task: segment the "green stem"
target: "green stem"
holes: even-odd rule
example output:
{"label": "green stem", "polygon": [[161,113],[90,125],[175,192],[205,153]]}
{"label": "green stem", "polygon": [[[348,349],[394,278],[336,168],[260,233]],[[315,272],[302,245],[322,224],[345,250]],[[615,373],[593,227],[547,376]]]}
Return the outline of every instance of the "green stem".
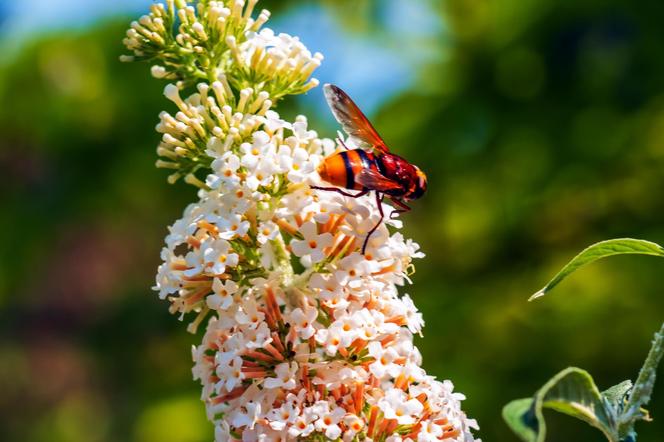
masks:
{"label": "green stem", "polygon": [[271,241],[275,258],[277,269],[280,272],[283,286],[289,286],[293,283],[294,273],[290,260],[289,254],[282,238],[278,237],[276,240]]}
{"label": "green stem", "polygon": [[641,409],[649,402],[656,378],[658,364],[664,354],[664,322],[659,331],[655,333],[651,348],[638,376],[623,412],[619,419],[619,433],[625,442],[635,440],[635,434],[633,431],[633,426],[635,421],[647,415]]}

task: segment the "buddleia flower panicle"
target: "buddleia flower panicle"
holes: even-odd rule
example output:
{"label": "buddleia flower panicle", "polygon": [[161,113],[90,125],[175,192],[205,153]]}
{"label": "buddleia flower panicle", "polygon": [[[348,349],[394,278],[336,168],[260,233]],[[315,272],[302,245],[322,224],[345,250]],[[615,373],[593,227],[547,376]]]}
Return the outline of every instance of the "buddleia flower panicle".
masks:
{"label": "buddleia flower panicle", "polygon": [[323,57],[311,54],[297,38],[259,28],[268,20],[266,11],[251,19],[256,1],[201,2],[193,6],[181,1],[152,6],[152,13],[132,25],[125,42],[135,56],[156,63],[157,77],[172,79],[163,92],[177,110],[161,113],[157,131],[163,135],[158,148],[159,166],[173,169],[169,182],[181,178],[199,188],[198,197],[168,229],[154,288],[169,303],[171,312],[188,318],[191,333],[204,326],[203,341],[192,349],[194,378],[200,381],[208,417],[215,427],[215,441],[375,440],[380,441],[474,441],[475,421],[467,418],[460,405],[465,396],[454,391],[451,381],[438,381],[421,368],[421,355],[413,343],[413,335],[422,333],[423,319],[408,294],[399,295],[399,288],[410,283],[414,259],[424,257],[417,244],[400,234],[401,220],[392,218],[394,208],[383,203],[387,221],[379,225],[362,254],[362,242],[381,217],[373,197],[352,198],[311,188],[321,184],[316,169],[326,156],[346,146],[355,147],[354,139],[331,141],[310,128],[304,115],[285,122],[273,108],[278,97],[307,91],[318,83],[309,77]]}

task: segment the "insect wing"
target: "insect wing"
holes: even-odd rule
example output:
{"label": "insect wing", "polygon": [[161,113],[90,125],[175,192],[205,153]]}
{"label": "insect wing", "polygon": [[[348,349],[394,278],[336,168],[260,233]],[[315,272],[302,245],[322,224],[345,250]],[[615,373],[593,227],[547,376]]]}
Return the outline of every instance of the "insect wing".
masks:
{"label": "insect wing", "polygon": [[360,109],[345,92],[335,85],[327,84],[324,87],[325,97],[336,119],[342,126],[345,132],[349,135],[368,145],[382,153],[389,152],[383,140]]}
{"label": "insect wing", "polygon": [[355,182],[367,188],[383,192],[393,190],[401,189],[402,187],[400,184],[384,176],[378,172],[372,169],[362,169],[355,177]]}

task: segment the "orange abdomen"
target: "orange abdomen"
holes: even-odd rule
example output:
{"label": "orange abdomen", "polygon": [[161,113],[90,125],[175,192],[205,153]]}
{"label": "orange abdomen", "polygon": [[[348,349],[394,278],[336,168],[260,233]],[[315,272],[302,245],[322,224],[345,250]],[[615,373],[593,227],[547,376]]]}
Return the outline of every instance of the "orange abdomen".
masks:
{"label": "orange abdomen", "polygon": [[331,184],[337,186],[355,190],[363,190],[365,187],[355,182],[355,177],[362,169],[367,168],[377,169],[375,155],[360,149],[353,149],[333,154],[325,158],[318,168],[318,172],[322,179]]}

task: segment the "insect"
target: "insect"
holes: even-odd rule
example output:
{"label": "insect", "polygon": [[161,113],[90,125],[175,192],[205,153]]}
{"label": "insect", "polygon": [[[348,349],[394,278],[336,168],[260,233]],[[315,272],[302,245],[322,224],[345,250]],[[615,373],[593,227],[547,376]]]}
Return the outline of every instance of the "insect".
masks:
{"label": "insect", "polygon": [[[334,116],[346,133],[360,143],[358,149],[348,149],[343,142],[339,140],[346,150],[335,153],[325,158],[318,168],[318,173],[323,180],[336,187],[326,187],[314,186],[315,189],[337,192],[346,196],[357,198],[374,191],[380,215],[380,219],[367,235],[361,248],[364,255],[370,237],[384,220],[382,201],[386,195],[398,208],[391,215],[407,212],[412,209],[404,202],[420,198],[425,193],[427,186],[427,177],[420,169],[403,158],[390,152],[383,140],[364,114],[345,92],[335,85],[325,84],[324,89],[325,96]],[[341,189],[360,191],[354,194]]]}

